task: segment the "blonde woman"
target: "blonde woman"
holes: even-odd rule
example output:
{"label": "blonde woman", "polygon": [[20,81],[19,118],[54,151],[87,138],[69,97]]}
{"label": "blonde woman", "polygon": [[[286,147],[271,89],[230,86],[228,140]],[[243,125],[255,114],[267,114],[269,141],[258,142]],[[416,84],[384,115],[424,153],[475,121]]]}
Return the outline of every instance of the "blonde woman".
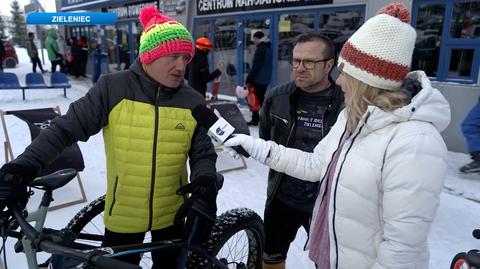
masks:
{"label": "blonde woman", "polygon": [[313,154],[281,146],[272,142],[241,135],[234,137],[225,144],[229,146],[241,145],[254,158],[275,170],[308,181],[320,181],[320,186],[310,226],[309,255],[319,269],[414,268],[428,268],[429,258],[427,239],[431,224],[436,213],[446,171],[446,160],[447,150],[440,133],[450,123],[450,109],[448,103],[438,90],[433,88],[423,71],[409,72],[416,35],[409,23],[410,15],[406,7],[396,2],[384,8],[374,17],[364,23],[356,33],[351,36],[342,49],[339,59],[340,75],[336,82],[341,86],[345,94],[346,107],[329,133],[316,147]]}

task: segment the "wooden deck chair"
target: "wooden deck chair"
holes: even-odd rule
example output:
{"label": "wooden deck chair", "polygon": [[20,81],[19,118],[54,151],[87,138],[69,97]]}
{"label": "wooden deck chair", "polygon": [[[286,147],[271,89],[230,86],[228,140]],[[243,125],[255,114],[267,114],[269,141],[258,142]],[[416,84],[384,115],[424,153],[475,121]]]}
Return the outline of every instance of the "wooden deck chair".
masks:
{"label": "wooden deck chair", "polygon": [[[250,134],[248,126],[240,111],[235,102],[221,101],[215,101],[213,102],[207,102],[208,107],[213,110],[230,123],[235,129],[235,133],[239,133],[248,135]],[[218,157],[217,156],[216,168],[219,173],[223,173],[231,171],[239,170],[247,168],[245,161],[242,155],[240,155],[241,158],[237,160],[231,157],[224,149],[224,145],[215,145],[215,149]]]}
{"label": "wooden deck chair", "polygon": [[[32,140],[37,137],[41,130],[49,126],[51,121],[61,114],[58,106],[54,108],[45,108],[25,110],[9,111],[4,111],[0,110],[0,116],[5,137],[4,145],[5,149],[5,161],[8,162],[14,159],[12,148],[8,133],[4,115],[13,115],[26,122],[29,128]],[[40,175],[46,175],[61,169],[70,168],[75,168],[78,172],[83,171],[84,167],[84,163],[82,154],[78,146],[76,142],[73,145],[65,149],[61,155],[50,165],[42,171]],[[77,204],[82,203],[87,201],[83,185],[79,173],[77,173],[77,180],[81,195],[79,199],[72,201],[65,202],[60,204],[51,206],[48,210],[54,210]],[[57,192],[62,190],[58,189]]]}

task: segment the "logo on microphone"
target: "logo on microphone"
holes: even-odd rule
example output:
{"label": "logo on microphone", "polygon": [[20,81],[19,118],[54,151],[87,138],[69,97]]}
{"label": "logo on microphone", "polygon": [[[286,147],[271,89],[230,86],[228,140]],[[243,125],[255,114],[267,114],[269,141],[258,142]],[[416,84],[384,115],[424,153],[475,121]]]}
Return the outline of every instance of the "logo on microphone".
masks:
{"label": "logo on microphone", "polygon": [[218,127],[215,132],[216,132],[217,135],[222,136],[224,133],[225,135],[225,132],[222,128]]}

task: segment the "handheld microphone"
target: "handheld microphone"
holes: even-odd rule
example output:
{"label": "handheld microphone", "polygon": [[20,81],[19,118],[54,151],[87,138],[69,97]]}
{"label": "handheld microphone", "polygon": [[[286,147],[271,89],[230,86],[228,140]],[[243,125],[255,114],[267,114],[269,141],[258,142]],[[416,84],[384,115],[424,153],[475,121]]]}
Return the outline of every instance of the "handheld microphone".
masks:
{"label": "handheld microphone", "polygon": [[[200,125],[208,129],[207,135],[217,142],[221,144],[232,137],[235,130],[233,126],[222,117],[218,118],[210,109],[203,105],[198,105],[192,110],[192,115],[198,123]],[[240,146],[233,147],[235,151],[247,158],[251,156]]]}

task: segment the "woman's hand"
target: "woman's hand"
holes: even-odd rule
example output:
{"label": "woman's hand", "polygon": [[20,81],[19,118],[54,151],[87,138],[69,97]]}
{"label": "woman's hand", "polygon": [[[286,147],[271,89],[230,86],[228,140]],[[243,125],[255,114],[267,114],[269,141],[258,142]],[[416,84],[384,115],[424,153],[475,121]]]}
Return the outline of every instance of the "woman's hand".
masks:
{"label": "woman's hand", "polygon": [[237,159],[241,156],[231,147],[240,146],[246,151],[250,154],[250,156],[259,162],[264,164],[269,154],[271,145],[266,141],[262,139],[252,137],[247,135],[241,134],[237,134],[232,138],[228,139],[224,144],[227,148],[226,149],[231,156]]}

